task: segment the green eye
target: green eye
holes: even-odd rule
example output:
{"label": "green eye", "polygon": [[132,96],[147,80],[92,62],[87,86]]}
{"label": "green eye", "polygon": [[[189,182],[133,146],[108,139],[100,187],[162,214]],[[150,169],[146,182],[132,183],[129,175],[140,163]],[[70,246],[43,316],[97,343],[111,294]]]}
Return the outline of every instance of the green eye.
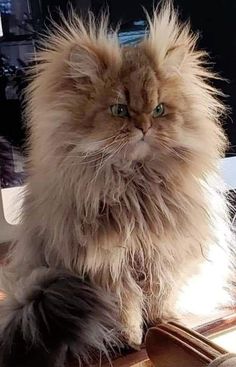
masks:
{"label": "green eye", "polygon": [[130,116],[129,115],[127,105],[123,104],[115,104],[111,106],[110,105],[110,109],[113,116],[118,117],[122,117],[122,118]]}
{"label": "green eye", "polygon": [[152,116],[155,118],[159,117],[164,115],[165,111],[164,105],[165,104],[161,103],[160,104],[156,106],[152,113]]}

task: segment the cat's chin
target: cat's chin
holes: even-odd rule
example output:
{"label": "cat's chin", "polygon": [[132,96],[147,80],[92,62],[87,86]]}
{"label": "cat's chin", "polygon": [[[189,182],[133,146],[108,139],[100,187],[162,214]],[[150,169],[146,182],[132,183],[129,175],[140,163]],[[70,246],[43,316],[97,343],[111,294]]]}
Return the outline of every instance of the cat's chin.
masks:
{"label": "cat's chin", "polygon": [[151,152],[150,146],[146,141],[142,140],[139,141],[139,142],[131,146],[127,155],[127,158],[131,160],[132,161],[136,161],[143,160],[149,157]]}

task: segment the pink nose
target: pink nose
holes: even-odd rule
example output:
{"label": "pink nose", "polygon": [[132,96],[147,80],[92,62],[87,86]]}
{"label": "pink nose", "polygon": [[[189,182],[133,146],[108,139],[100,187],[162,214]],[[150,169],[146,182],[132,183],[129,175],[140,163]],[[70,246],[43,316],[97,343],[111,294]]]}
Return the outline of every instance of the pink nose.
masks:
{"label": "pink nose", "polygon": [[150,120],[147,118],[143,118],[139,120],[137,119],[134,123],[134,124],[136,128],[141,130],[144,133],[142,134],[146,134],[149,129],[150,129],[152,125]]}

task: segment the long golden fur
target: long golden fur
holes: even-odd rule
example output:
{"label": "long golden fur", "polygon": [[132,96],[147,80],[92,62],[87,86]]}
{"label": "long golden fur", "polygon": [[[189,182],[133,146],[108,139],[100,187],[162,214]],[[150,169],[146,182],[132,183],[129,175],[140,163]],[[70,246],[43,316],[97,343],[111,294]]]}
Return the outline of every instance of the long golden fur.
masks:
{"label": "long golden fur", "polygon": [[[87,278],[94,284],[116,295],[126,338],[130,345],[139,345],[141,341],[143,322],[153,323],[157,320],[171,317],[178,292],[186,280],[206,258],[210,247],[218,244],[215,229],[216,221],[225,219],[226,211],[223,198],[216,183],[211,177],[217,177],[219,159],[223,157],[227,142],[220,123],[224,108],[217,97],[218,93],[210,81],[215,75],[205,66],[205,53],[196,49],[197,37],[192,34],[188,25],[181,25],[171,5],[167,2],[152,18],[148,18],[150,33],[135,47],[120,47],[117,32],[108,32],[107,19],[103,18],[99,23],[91,16],[88,25],[74,16],[63,28],[57,27],[52,35],[45,41],[44,48],[39,54],[33,80],[28,91],[27,116],[30,134],[29,143],[30,148],[29,173],[23,209],[22,225],[16,245],[12,251],[8,272],[19,278],[27,277],[31,271],[41,266],[62,268]],[[128,105],[129,118],[112,117],[110,106],[119,103]],[[152,117],[152,112],[159,103],[165,104],[165,115],[158,118]],[[217,210],[213,204],[212,197],[222,203]]]}

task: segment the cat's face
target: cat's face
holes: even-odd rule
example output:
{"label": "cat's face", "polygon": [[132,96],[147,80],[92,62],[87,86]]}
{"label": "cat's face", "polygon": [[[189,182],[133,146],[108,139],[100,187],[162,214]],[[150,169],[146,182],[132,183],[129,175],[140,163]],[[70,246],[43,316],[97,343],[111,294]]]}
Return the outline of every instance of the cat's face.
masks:
{"label": "cat's face", "polygon": [[[46,51],[43,57],[46,61],[42,67],[43,71],[33,86],[37,92],[42,88],[43,103],[48,104],[50,99],[56,107],[58,117],[52,135],[56,145],[68,146],[67,152],[72,158],[82,158],[85,162],[103,165],[119,162],[141,162],[156,161],[163,166],[173,166],[173,162],[182,162],[186,164],[199,161],[204,166],[207,157],[214,160],[224,147],[224,138],[217,121],[222,106],[214,96],[216,90],[204,81],[213,75],[201,65],[203,53],[194,50],[196,40],[189,32],[188,28],[180,28],[174,15],[168,9],[159,16],[155,15],[153,21],[149,20],[150,30],[149,36],[135,47],[119,47],[116,34],[111,40],[104,25],[96,31],[92,27],[88,32],[80,22],[77,28],[71,30],[52,41],[52,51]],[[59,124],[60,118],[64,121]]]}
{"label": "cat's face", "polygon": [[140,161],[154,159],[160,159],[164,156],[178,154],[178,149],[182,148],[182,142],[187,139],[185,130],[191,127],[188,120],[188,112],[190,108],[187,98],[182,91],[181,79],[174,74],[168,76],[155,69],[142,47],[122,49],[120,67],[115,70],[110,65],[104,74],[99,76],[99,82],[95,87],[92,83],[88,83],[87,90],[82,100],[80,96],[75,97],[77,101],[74,113],[74,120],[80,146],[84,147],[84,154],[100,153],[112,162],[117,160]]}

